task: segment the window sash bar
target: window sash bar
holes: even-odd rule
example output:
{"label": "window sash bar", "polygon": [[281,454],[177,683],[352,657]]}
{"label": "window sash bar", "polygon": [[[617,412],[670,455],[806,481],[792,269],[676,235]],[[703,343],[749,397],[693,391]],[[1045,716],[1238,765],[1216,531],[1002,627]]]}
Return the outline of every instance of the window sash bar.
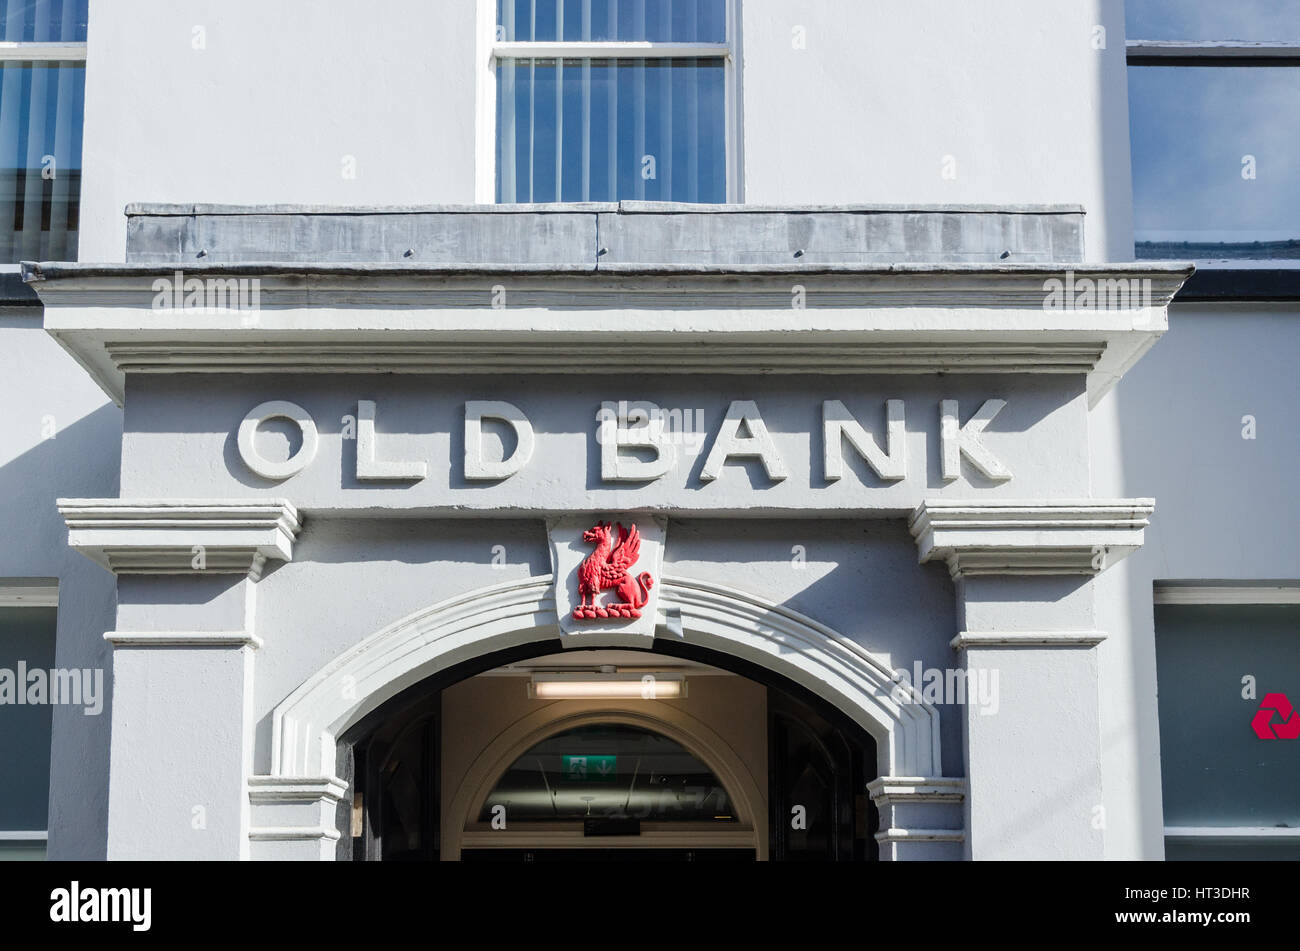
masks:
{"label": "window sash bar", "polygon": [[85,61],[87,57],[87,43],[39,42],[0,42],[0,62],[13,61]]}
{"label": "window sash bar", "polygon": [[499,59],[512,58],[532,59],[573,58],[634,59],[641,58],[731,58],[731,48],[729,43],[703,44],[641,42],[575,42],[510,42],[494,43],[492,49],[493,56]]}

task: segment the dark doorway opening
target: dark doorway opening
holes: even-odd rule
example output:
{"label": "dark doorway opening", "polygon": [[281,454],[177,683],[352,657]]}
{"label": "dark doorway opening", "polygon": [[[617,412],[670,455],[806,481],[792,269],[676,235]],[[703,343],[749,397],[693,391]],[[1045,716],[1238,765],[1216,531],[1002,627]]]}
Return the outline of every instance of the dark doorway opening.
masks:
{"label": "dark doorway opening", "polygon": [[[766,687],[768,754],[768,859],[775,861],[861,861],[878,859],[876,810],[866,793],[866,784],[876,777],[876,743],[868,733],[830,703],[784,677],[724,653],[658,639],[646,656],[669,655],[727,670]],[[443,671],[403,691],[359,722],[340,741],[338,763],[351,789],[339,809],[339,859],[359,861],[437,861],[441,856],[441,765],[442,691],[454,683],[501,666],[556,652],[560,645],[552,640],[483,656]],[[465,861],[741,861],[755,859],[753,849],[685,848],[555,848],[465,849],[460,856]]]}

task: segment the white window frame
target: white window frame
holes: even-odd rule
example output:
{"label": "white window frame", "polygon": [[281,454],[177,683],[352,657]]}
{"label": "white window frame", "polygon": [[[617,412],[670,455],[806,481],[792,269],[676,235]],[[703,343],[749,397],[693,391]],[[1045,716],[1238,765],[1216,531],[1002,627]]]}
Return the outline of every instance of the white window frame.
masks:
{"label": "white window frame", "polygon": [[740,114],[740,0],[725,0],[726,41],[722,43],[594,42],[498,42],[496,20],[497,0],[477,0],[477,75],[476,168],[475,199],[478,204],[496,204],[496,140],[497,108],[496,68],[501,58],[604,58],[608,59],[721,57],[724,62],[724,82],[726,203],[735,204],[743,202]]}
{"label": "white window frame", "polygon": [[[1300,582],[1268,581],[1251,584],[1236,582],[1195,582],[1191,583],[1155,582],[1153,589],[1153,600],[1156,605],[1300,605]],[[1166,826],[1162,827],[1165,842],[1209,841],[1236,844],[1266,841],[1300,841],[1300,828],[1290,828],[1247,826]]]}
{"label": "white window frame", "polygon": [[[39,608],[58,608],[58,579],[33,578],[29,579],[0,579],[0,607]],[[48,830],[0,830],[0,847],[28,847],[35,851],[39,849],[43,859],[47,851]]]}

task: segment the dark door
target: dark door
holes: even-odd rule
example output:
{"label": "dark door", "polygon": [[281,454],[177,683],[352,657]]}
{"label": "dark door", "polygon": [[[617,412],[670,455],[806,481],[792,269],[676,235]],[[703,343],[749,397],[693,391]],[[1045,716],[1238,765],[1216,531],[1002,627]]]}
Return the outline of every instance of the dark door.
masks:
{"label": "dark door", "polygon": [[857,725],[837,721],[839,716],[827,710],[819,711],[782,690],[769,687],[769,797],[771,813],[769,837],[770,857],[772,861],[851,861],[877,858],[875,809],[864,794],[869,768],[874,772],[874,750]]}

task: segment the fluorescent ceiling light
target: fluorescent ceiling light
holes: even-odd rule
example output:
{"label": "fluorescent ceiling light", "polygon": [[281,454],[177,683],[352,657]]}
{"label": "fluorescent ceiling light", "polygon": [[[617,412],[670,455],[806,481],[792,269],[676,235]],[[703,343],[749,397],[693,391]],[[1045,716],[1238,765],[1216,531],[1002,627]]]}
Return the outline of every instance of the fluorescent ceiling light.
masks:
{"label": "fluorescent ceiling light", "polygon": [[571,699],[679,699],[686,696],[686,682],[681,674],[667,673],[633,672],[609,674],[582,672],[569,673],[539,673],[532,676],[528,686],[528,693],[531,698],[548,700]]}

